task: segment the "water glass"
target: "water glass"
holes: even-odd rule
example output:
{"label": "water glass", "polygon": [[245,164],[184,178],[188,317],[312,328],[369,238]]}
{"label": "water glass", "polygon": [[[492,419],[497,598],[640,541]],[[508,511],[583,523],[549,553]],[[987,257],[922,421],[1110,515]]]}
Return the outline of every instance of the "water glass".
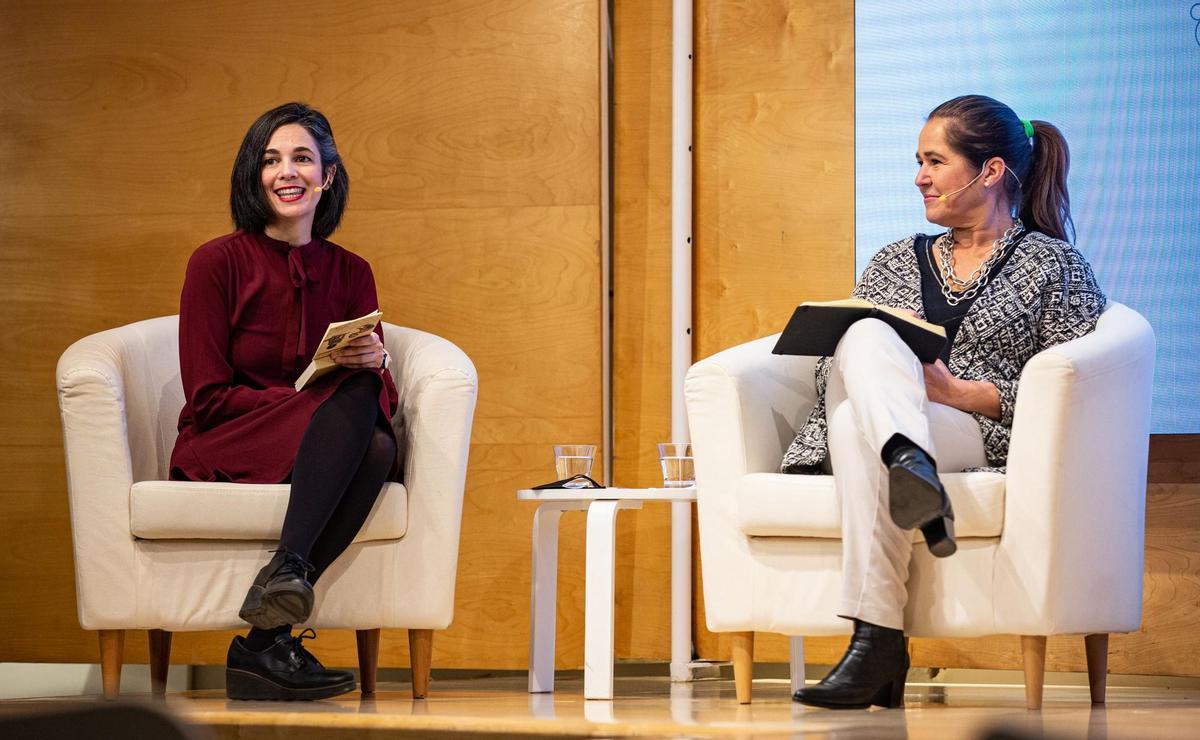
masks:
{"label": "water glass", "polygon": [[694,461],[692,455],[691,445],[684,443],[658,443],[658,449],[665,488],[679,488],[693,486],[695,482]]}
{"label": "water glass", "polygon": [[[593,463],[595,451],[595,445],[554,445],[555,463],[557,478],[561,480],[570,478],[576,475],[590,475]],[[575,480],[568,483],[563,487],[570,488],[588,487],[592,484],[585,480]]]}

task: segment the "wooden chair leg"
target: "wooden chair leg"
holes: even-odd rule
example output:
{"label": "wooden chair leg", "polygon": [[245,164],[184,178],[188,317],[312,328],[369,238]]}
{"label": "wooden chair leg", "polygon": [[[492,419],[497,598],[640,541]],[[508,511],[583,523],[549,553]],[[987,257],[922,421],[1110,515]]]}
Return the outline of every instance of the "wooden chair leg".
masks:
{"label": "wooden chair leg", "polygon": [[732,646],[732,656],[736,696],[739,704],[750,704],[752,696],[753,656],[754,632],[736,632],[731,634]]}
{"label": "wooden chair leg", "polygon": [[107,699],[114,699],[119,695],[125,631],[121,630],[99,630],[103,695]]}
{"label": "wooden chair leg", "polygon": [[381,629],[356,630],[357,647],[360,673],[360,687],[362,695],[371,695],[375,693]]}
{"label": "wooden chair leg", "polygon": [[1108,649],[1108,641],[1109,635],[1105,633],[1085,635],[1085,648],[1092,704],[1105,704]]}
{"label": "wooden chair leg", "polygon": [[157,698],[165,697],[167,679],[170,661],[172,633],[164,630],[152,629],[148,632],[152,695]]}
{"label": "wooden chair leg", "polygon": [[409,629],[408,634],[412,679],[412,690],[414,699],[424,699],[428,692],[431,666],[432,644],[433,631],[428,629]]}
{"label": "wooden chair leg", "polygon": [[1044,636],[1021,636],[1027,709],[1041,709],[1042,705],[1044,680],[1046,642],[1047,638]]}

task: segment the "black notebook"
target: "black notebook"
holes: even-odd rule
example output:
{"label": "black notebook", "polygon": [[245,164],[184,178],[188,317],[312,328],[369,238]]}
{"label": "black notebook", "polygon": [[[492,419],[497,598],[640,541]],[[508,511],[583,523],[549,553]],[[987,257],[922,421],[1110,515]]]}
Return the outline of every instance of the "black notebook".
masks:
{"label": "black notebook", "polygon": [[816,356],[828,356],[833,354],[842,336],[852,323],[865,318],[875,318],[883,321],[894,328],[899,336],[922,362],[932,363],[939,357],[947,341],[946,333],[943,327],[919,319],[899,309],[877,305],[861,299],[853,298],[826,302],[806,302],[797,307],[773,350],[773,354]]}

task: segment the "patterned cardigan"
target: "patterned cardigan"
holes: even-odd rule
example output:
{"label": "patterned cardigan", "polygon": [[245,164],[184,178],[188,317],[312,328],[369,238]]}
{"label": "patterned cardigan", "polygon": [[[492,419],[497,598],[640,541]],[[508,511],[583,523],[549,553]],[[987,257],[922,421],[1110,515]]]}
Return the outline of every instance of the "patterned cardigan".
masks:
{"label": "patterned cardigan", "polygon": [[[998,469],[1005,467],[1020,375],[1024,364],[1041,350],[1085,335],[1093,331],[1107,301],[1084,257],[1069,244],[1038,232],[1031,232],[1015,246],[1014,253],[973,302],[960,327],[950,353],[949,371],[958,378],[989,381],[999,389],[1002,416],[998,421],[974,413],[981,428],[988,464]],[[924,318],[919,267],[913,235],[884,247],[869,262],[851,295],[880,304],[914,310]],[[827,455],[827,432],[824,396],[831,358],[823,357],[816,363],[817,402],[783,458],[781,470],[786,473],[819,473]]]}

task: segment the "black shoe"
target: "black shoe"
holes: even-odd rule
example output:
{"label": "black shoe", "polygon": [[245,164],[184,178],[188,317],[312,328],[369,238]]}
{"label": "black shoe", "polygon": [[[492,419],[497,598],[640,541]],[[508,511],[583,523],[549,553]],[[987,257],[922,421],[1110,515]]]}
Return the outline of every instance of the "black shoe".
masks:
{"label": "black shoe", "polygon": [[242,636],[234,637],[227,654],[226,690],[229,700],[316,700],[332,697],[354,690],[356,685],[353,674],[347,671],[326,669],[302,644],[303,639],[316,636],[315,630],[307,629],[296,636],[280,635],[271,646],[259,652],[248,650]]}
{"label": "black shoe", "polygon": [[855,619],[854,635],[846,652],[830,673],[817,685],[800,689],[793,694],[793,700],[804,704],[834,709],[863,709],[873,705],[891,708],[903,707],[905,681],[909,663],[906,640],[902,631],[878,626]]}
{"label": "black shoe", "polygon": [[947,557],[955,553],[957,547],[955,539],[954,515],[950,500],[937,474],[935,461],[923,450],[915,445],[903,445],[892,451],[887,461],[889,469],[889,507],[892,520],[903,529],[920,528],[931,553],[938,557]]}
{"label": "black shoe", "polygon": [[297,554],[284,549],[278,549],[268,564],[261,569],[245,598],[238,616],[253,626],[262,629],[304,623],[309,617],[313,608],[314,598],[313,588],[306,575],[313,570],[313,566]]}

